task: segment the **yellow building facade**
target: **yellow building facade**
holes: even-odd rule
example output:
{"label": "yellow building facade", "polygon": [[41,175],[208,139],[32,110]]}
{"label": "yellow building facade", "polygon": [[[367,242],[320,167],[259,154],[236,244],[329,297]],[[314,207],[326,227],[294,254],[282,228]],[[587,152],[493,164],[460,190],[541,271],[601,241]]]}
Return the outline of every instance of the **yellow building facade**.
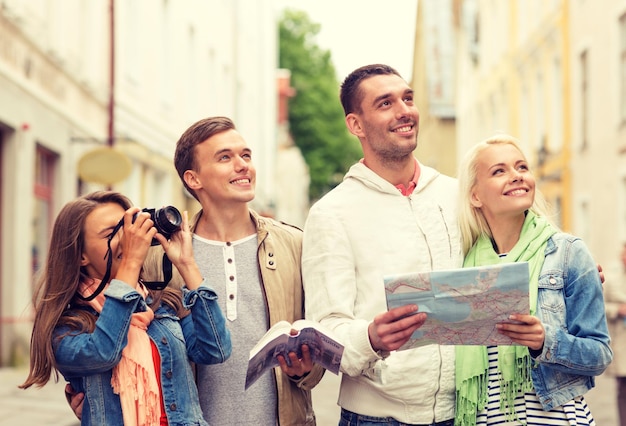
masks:
{"label": "yellow building facade", "polygon": [[539,186],[548,200],[556,210],[556,220],[564,230],[572,229],[571,204],[571,175],[569,170],[572,114],[569,96],[571,83],[569,57],[569,1],[515,0],[464,0],[460,4],[457,39],[458,92],[457,101],[457,147],[460,158],[474,144],[496,133],[503,132],[519,138],[538,178]]}
{"label": "yellow building facade", "polygon": [[472,145],[498,132],[509,133],[519,139],[537,178],[539,187],[556,212],[554,218],[563,230],[581,237],[607,273],[608,280],[622,268],[618,255],[626,239],[626,0],[604,0],[597,2],[582,0],[456,0],[452,6],[455,18],[456,80],[456,148],[458,161]]}

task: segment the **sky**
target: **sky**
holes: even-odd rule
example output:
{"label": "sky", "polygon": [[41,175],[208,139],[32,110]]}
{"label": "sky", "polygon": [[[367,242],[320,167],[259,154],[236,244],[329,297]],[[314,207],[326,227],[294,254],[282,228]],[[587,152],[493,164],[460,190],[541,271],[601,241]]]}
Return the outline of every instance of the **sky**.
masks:
{"label": "sky", "polygon": [[332,60],[340,82],[353,70],[363,65],[374,63],[384,63],[396,68],[408,82],[411,78],[411,74],[415,28],[417,0],[395,0],[377,1],[355,0],[273,0],[278,11],[286,7],[306,11],[312,22],[319,23],[322,27],[316,39],[320,47],[331,51]]}

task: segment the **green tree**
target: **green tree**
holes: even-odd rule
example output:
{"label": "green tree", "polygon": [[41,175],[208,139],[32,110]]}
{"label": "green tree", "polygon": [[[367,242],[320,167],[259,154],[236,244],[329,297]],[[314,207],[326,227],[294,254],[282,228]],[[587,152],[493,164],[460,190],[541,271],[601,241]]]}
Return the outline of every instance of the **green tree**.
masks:
{"label": "green tree", "polygon": [[289,101],[289,116],[290,130],[296,144],[300,149],[310,170],[311,180],[309,195],[312,200],[317,199],[340,182],[347,169],[362,156],[359,141],[347,131],[344,122],[344,114],[339,99],[339,85],[330,52],[319,47],[316,43],[316,36],[319,32],[320,25],[312,22],[305,12],[289,9],[285,9],[279,22],[279,67],[291,70],[291,84],[296,90],[296,95]]}

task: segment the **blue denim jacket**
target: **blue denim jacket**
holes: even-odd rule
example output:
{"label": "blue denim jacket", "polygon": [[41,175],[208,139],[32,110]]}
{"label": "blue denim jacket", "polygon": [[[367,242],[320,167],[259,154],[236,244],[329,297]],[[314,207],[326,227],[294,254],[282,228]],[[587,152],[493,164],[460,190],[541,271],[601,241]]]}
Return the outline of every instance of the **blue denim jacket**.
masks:
{"label": "blue denim jacket", "polygon": [[[203,419],[193,374],[189,361],[205,364],[222,363],[229,357],[231,352],[230,334],[225,325],[225,319],[217,303],[217,295],[203,283],[199,289],[194,291],[183,290],[184,307],[191,309],[191,314],[180,320],[171,309],[163,305],[155,310],[155,317],[148,328],[147,333],[158,349],[161,361],[161,384],[164,407],[170,426],[183,425],[208,425]],[[94,333],[65,334],[72,331],[66,327],[57,327],[53,344],[57,368],[74,389],[85,394],[81,425],[123,425],[123,419],[119,396],[113,393],[110,381],[113,367],[120,361],[122,351],[125,346],[132,313],[146,310],[145,301],[137,291],[121,281],[112,280],[105,293],[107,297],[103,309],[96,322]]]}
{"label": "blue denim jacket", "polygon": [[533,358],[532,378],[535,390],[545,410],[549,410],[585,393],[595,386],[595,376],[600,375],[607,367],[613,359],[604,307],[602,287],[596,264],[583,241],[573,236],[558,232],[548,241],[545,253],[545,259],[539,279],[538,301],[536,314],[541,320],[545,329],[545,342],[541,353],[530,351]]}

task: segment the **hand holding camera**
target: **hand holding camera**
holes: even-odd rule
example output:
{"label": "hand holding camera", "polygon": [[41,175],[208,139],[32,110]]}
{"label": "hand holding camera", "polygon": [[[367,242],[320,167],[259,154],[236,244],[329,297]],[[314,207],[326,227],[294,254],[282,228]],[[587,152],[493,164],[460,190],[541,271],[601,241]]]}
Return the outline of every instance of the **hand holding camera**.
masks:
{"label": "hand holding camera", "polygon": [[[196,289],[203,280],[193,255],[192,238],[188,223],[188,218],[186,210],[181,216],[180,211],[171,205],[158,209],[151,209],[145,208],[133,215],[133,224],[138,221],[148,222],[149,218],[152,222],[150,233],[152,240],[150,246],[162,245],[166,255],[163,259],[163,273],[164,281],[143,281],[151,289],[161,290],[166,287],[171,277],[171,263],[175,266],[181,275],[188,289]],[[149,213],[149,217],[145,217],[145,213]],[[141,213],[143,219],[138,219]]]}
{"label": "hand holding camera", "polygon": [[162,245],[166,253],[173,263],[178,266],[177,261],[185,263],[194,263],[191,239],[191,234],[188,226],[186,212],[184,220],[180,212],[176,207],[171,206],[167,206],[159,209],[152,209],[144,208],[142,211],[150,214],[150,218],[153,222],[158,233],[152,238],[151,246]]}
{"label": "hand holding camera", "polygon": [[[164,236],[166,240],[169,240],[173,234],[181,229],[182,221],[182,216],[179,210],[173,206],[168,206],[158,209],[143,208],[142,212],[146,212],[150,214],[150,218],[153,222],[157,232]],[[161,243],[154,237],[151,243],[152,247]],[[133,218],[133,222],[134,222],[138,214],[137,212]]]}
{"label": "hand holding camera", "polygon": [[[151,209],[145,208],[139,212],[137,207],[133,207],[129,209],[112,232],[109,239],[113,238],[119,229],[124,228],[124,237],[121,243],[123,246],[124,262],[130,262],[137,265],[143,265],[150,246],[162,245],[164,250],[168,253],[173,250],[180,253],[180,249],[176,250],[176,244],[170,244],[170,239],[181,229],[182,217],[179,211],[173,205],[158,209]],[[171,261],[168,266],[171,268]],[[171,250],[167,249],[172,246]]]}
{"label": "hand holding camera", "polygon": [[159,232],[155,236],[156,242],[161,244],[169,260],[174,264],[181,275],[187,288],[191,290],[195,289],[202,283],[203,279],[193,254],[192,235],[189,228],[187,211],[181,215],[179,211],[170,206],[154,213],[154,218],[152,218]]}

